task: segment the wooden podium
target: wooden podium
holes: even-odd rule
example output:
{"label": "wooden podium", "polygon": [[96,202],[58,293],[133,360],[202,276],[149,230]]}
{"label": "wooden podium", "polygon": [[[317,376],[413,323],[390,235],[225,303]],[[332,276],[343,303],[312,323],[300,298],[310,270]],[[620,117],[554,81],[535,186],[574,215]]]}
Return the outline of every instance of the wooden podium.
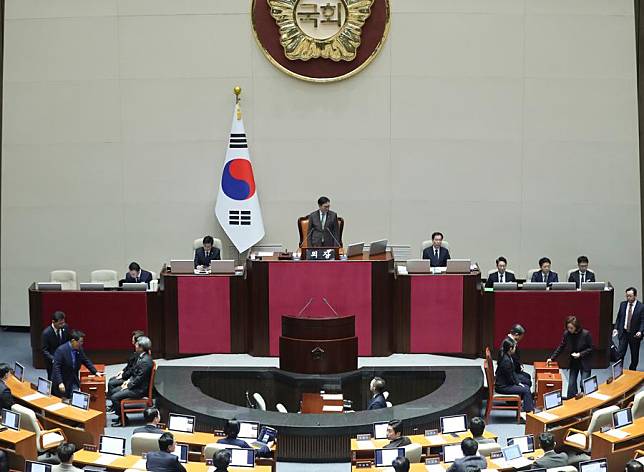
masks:
{"label": "wooden podium", "polygon": [[357,370],[358,340],[355,334],[355,316],[316,318],[284,315],[282,319],[282,334],[279,339],[280,347],[280,369],[292,372],[308,374],[330,374]]}

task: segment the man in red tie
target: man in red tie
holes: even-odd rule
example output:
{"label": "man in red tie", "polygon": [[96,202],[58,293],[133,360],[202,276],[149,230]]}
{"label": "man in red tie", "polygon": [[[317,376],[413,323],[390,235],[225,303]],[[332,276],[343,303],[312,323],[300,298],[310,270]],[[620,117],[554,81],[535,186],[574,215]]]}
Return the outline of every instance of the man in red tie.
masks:
{"label": "man in red tie", "polygon": [[618,348],[619,356],[623,359],[629,347],[631,358],[629,369],[636,370],[638,366],[640,345],[644,331],[644,305],[637,300],[637,288],[630,287],[625,290],[626,300],[621,303],[615,323],[612,335],[618,338],[619,343]]}

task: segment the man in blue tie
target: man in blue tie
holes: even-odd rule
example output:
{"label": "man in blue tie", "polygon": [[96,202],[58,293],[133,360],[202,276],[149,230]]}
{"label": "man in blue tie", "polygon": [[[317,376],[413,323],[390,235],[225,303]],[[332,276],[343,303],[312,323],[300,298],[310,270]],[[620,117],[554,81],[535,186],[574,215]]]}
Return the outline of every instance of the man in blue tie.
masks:
{"label": "man in blue tie", "polygon": [[71,333],[69,341],[57,348],[54,354],[54,359],[52,377],[52,381],[54,389],[54,394],[58,396],[71,397],[72,391],[80,389],[79,371],[81,365],[85,365],[93,375],[103,375],[98,373],[93,363],[86,356],[82,348],[85,334],[80,331],[75,330]]}

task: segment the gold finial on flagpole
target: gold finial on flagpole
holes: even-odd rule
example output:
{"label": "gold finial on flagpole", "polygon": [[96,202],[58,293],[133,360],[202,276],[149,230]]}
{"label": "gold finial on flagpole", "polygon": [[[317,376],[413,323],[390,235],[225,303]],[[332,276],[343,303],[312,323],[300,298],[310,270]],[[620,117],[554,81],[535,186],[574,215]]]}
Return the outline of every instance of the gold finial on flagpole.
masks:
{"label": "gold finial on flagpole", "polygon": [[236,95],[236,110],[237,120],[241,120],[241,116],[240,99],[240,95],[242,91],[241,87],[240,86],[236,86],[233,90],[235,95]]}

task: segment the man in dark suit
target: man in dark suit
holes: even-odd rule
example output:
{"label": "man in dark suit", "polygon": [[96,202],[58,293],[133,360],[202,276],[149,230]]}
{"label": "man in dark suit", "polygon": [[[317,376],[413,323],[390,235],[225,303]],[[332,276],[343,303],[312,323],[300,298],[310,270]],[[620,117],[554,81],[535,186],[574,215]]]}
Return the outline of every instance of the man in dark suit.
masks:
{"label": "man in dark suit", "polygon": [[577,261],[578,265],[578,270],[571,272],[567,282],[575,282],[577,288],[581,288],[580,287],[582,283],[591,282],[595,282],[596,280],[594,272],[588,270],[589,262],[588,258],[582,255],[578,257]]}
{"label": "man in dark suit", "polygon": [[629,369],[636,370],[638,365],[639,357],[640,345],[644,331],[644,305],[637,300],[637,288],[630,287],[625,290],[626,300],[621,303],[619,308],[612,335],[617,336],[619,341],[618,350],[620,358],[624,358],[628,348],[630,348],[631,359]]}
{"label": "man in dark suit", "polygon": [[4,363],[0,363],[0,408],[9,409],[13,406],[14,402],[13,397],[11,391],[7,385],[6,382],[8,378],[11,374],[11,370],[9,366]]}
{"label": "man in dark suit", "polygon": [[447,472],[466,472],[478,469],[482,470],[487,467],[487,463],[486,459],[477,453],[478,449],[478,444],[473,438],[465,438],[461,443],[461,449],[463,453],[463,457],[454,461],[447,470]]}
{"label": "man in dark suit", "polygon": [[111,395],[112,405],[115,415],[118,417],[112,425],[116,427],[123,426],[120,421],[121,407],[120,402],[125,399],[132,398],[140,398],[147,396],[153,369],[153,361],[151,355],[151,340],[145,336],[140,336],[136,342],[136,348],[138,355],[137,361],[132,371],[132,375],[119,387],[121,388]]}
{"label": "man in dark suit", "polygon": [[140,330],[134,330],[132,333],[132,344],[134,348],[133,354],[129,357],[126,365],[124,369],[108,380],[107,398],[111,398],[111,395],[118,391],[123,383],[131,376],[135,365],[139,357],[139,354],[136,350],[136,343],[138,338],[146,334]]}
{"label": "man in dark suit", "polygon": [[98,373],[93,363],[86,356],[82,348],[85,334],[79,331],[74,330],[70,335],[70,340],[58,348],[54,355],[54,359],[52,375],[52,382],[55,395],[70,398],[73,390],[80,390],[79,371],[81,365],[85,365],[92,374],[102,376],[102,374]]}
{"label": "man in dark suit", "polygon": [[[229,445],[247,449],[252,447],[247,442],[242,439],[238,438],[240,430],[240,424],[237,420],[234,419],[228,420],[224,426],[223,430],[225,437],[221,438],[216,442],[219,444]],[[271,451],[267,445],[263,445],[258,449],[256,451],[257,455],[263,457],[271,457]]]}
{"label": "man in dark suit", "polygon": [[186,470],[180,462],[178,457],[171,453],[174,452],[176,445],[174,437],[171,433],[167,432],[161,435],[158,441],[160,450],[158,451],[149,452],[146,457],[146,470],[154,472],[186,472]]}
{"label": "man in dark suit", "polygon": [[569,465],[569,457],[565,452],[557,453],[555,451],[555,439],[552,433],[548,432],[539,433],[539,439],[541,446],[545,454],[534,462],[533,468],[543,468],[547,469],[559,467],[565,467]]}
{"label": "man in dark suit", "polygon": [[340,238],[338,218],[336,213],[330,210],[330,199],[322,195],[318,200],[318,210],[309,214],[308,219],[308,232],[307,237],[308,247],[341,247],[342,245]]}
{"label": "man in dark suit", "polygon": [[514,352],[511,356],[515,369],[515,373],[521,384],[525,385],[529,388],[532,387],[532,382],[531,375],[523,370],[518,344],[521,341],[525,334],[525,328],[519,324],[514,324],[505,338],[515,343],[515,348]]}
{"label": "man in dark suit", "polygon": [[65,320],[65,313],[61,311],[55,311],[52,315],[52,319],[51,324],[44,329],[41,335],[41,344],[42,352],[44,357],[48,380],[52,380],[52,370],[55,350],[56,351],[59,346],[68,342],[69,340],[69,335]]}
{"label": "man in dark suit", "polygon": [[209,267],[212,260],[221,260],[220,250],[213,246],[214,242],[214,238],[211,236],[205,236],[202,242],[203,246],[195,251],[194,262],[194,268],[205,268]]}
{"label": "man in dark suit", "polygon": [[488,288],[492,288],[494,283],[517,282],[514,274],[506,271],[507,265],[507,258],[501,256],[496,259],[496,263],[497,271],[490,274],[487,279],[485,286]]}
{"label": "man in dark suit", "polygon": [[539,261],[539,265],[541,270],[533,273],[532,275],[531,282],[545,282],[549,286],[553,283],[558,281],[558,274],[550,270],[551,268],[551,260],[547,257],[542,257]]}
{"label": "man in dark suit", "polygon": [[430,259],[430,267],[446,267],[448,261],[451,257],[448,249],[442,247],[442,242],[444,237],[441,232],[434,232],[431,237],[432,239],[432,245],[423,250],[423,259]]}
{"label": "man in dark suit", "polygon": [[396,419],[389,421],[387,428],[387,438],[390,442],[383,448],[397,448],[406,446],[411,444],[411,440],[407,437],[402,435],[402,421]]}
{"label": "man in dark suit", "polygon": [[162,434],[164,431],[157,426],[160,421],[160,414],[157,408],[146,408],[143,413],[144,419],[146,422],[145,426],[134,429],[133,434],[139,433]]}
{"label": "man in dark suit", "polygon": [[386,408],[386,400],[384,396],[385,386],[385,380],[379,377],[374,377],[370,383],[370,390],[373,397],[369,400],[367,409],[370,410]]}
{"label": "man in dark suit", "polygon": [[152,275],[149,271],[143,270],[137,262],[130,262],[128,269],[128,273],[126,273],[124,281],[126,283],[139,283],[143,282],[149,285],[153,279]]}

